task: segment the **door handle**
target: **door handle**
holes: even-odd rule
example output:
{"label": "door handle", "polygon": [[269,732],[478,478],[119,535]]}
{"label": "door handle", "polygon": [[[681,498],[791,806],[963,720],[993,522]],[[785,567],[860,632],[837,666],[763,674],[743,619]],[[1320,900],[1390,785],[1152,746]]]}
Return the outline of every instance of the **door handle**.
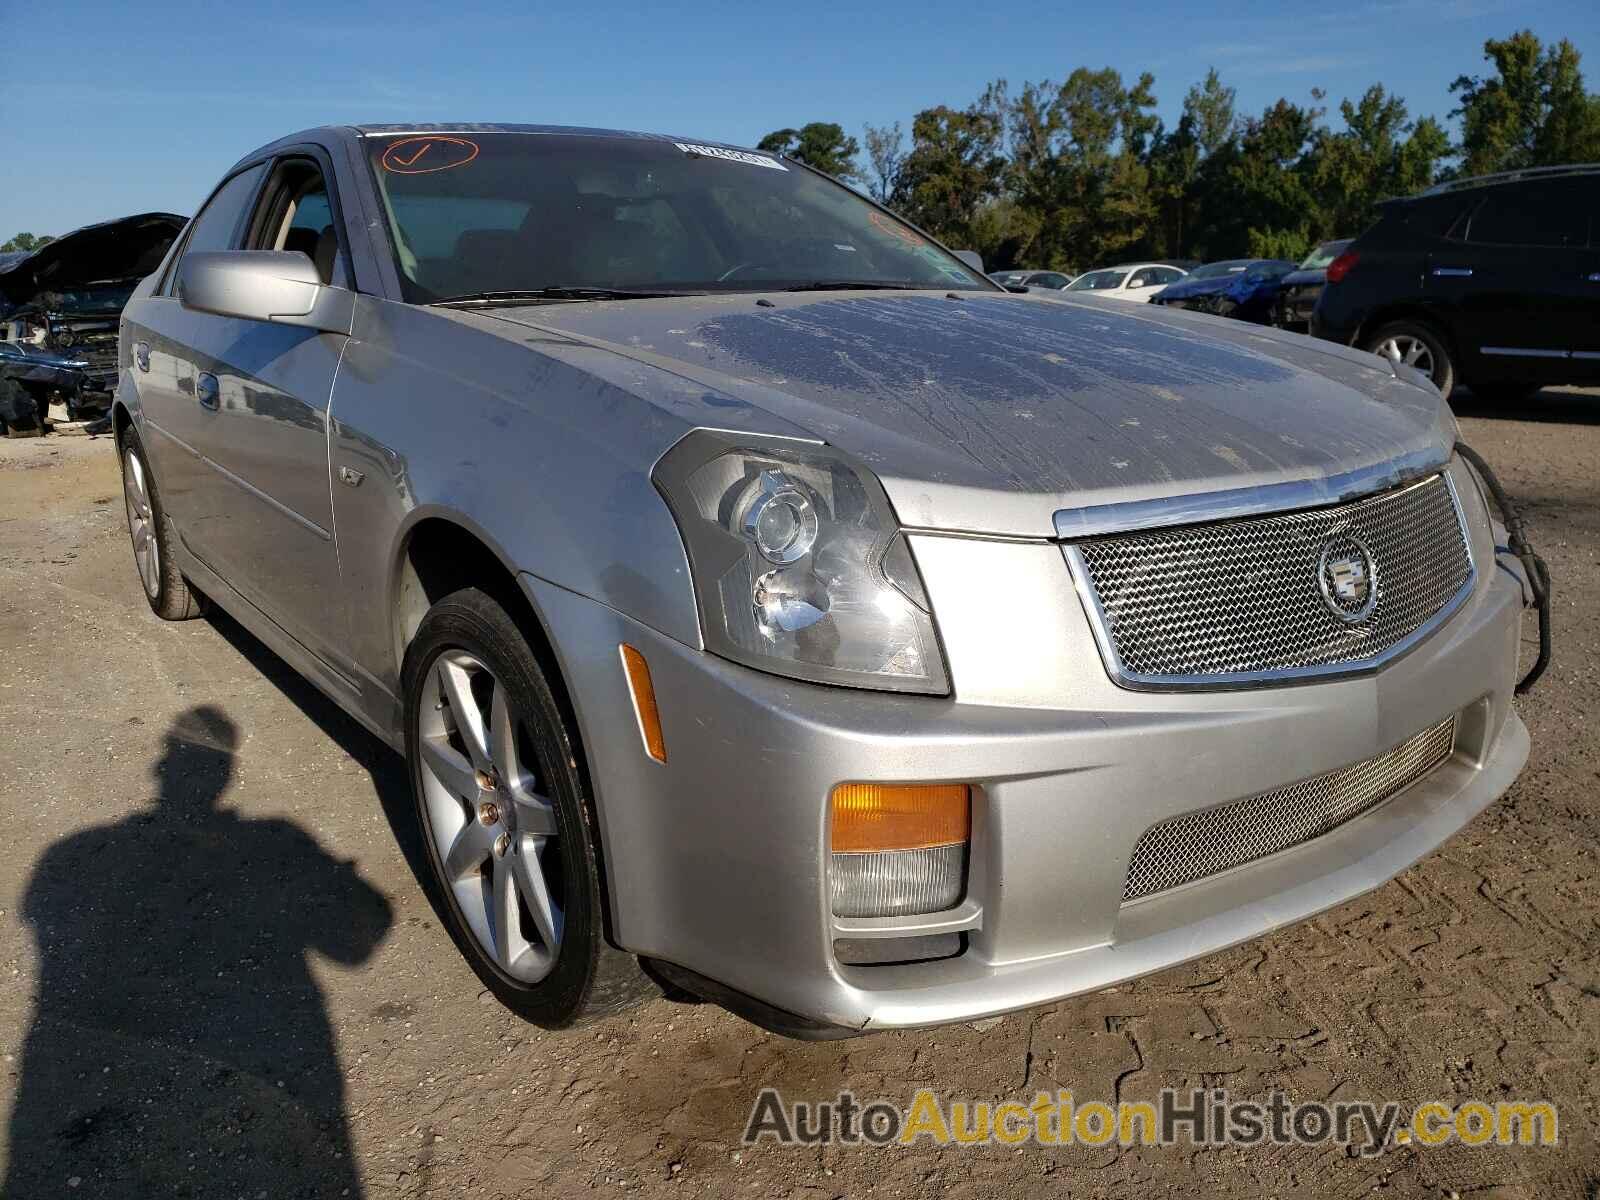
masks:
{"label": "door handle", "polygon": [[202,373],[198,376],[196,388],[196,397],[201,406],[213,411],[219,409],[219,384],[217,378],[209,373]]}
{"label": "door handle", "polygon": [[1434,267],[1431,273],[1436,277],[1471,277],[1473,273],[1473,268],[1447,267]]}
{"label": "door handle", "polygon": [[132,347],[135,362],[140,372],[148,372],[150,368],[150,348],[147,342],[139,341],[134,343]]}

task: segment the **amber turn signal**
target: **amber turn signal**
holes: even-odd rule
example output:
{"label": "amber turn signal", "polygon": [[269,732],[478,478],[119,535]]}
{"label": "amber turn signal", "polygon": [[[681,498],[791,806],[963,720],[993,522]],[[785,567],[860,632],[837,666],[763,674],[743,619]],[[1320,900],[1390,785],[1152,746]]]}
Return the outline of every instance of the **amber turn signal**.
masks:
{"label": "amber turn signal", "polygon": [[640,651],[628,644],[621,644],[619,648],[645,750],[649,757],[660,763],[666,763],[665,743],[655,694],[648,664]]}
{"label": "amber turn signal", "polygon": [[861,853],[919,849],[965,842],[970,833],[970,790],[968,785],[901,785],[850,783],[837,786],[831,796],[831,850],[835,853]]}

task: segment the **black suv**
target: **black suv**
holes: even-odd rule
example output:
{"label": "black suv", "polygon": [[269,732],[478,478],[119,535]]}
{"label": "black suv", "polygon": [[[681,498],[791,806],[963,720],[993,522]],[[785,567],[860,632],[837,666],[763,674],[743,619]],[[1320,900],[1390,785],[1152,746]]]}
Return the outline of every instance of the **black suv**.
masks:
{"label": "black suv", "polygon": [[1413,197],[1384,202],[1379,220],[1327,268],[1327,281],[1310,320],[1313,335],[1392,356],[1425,372],[1446,397],[1461,382],[1478,394],[1514,398],[1548,384],[1600,384],[1600,164],[1535,169],[1445,183]]}

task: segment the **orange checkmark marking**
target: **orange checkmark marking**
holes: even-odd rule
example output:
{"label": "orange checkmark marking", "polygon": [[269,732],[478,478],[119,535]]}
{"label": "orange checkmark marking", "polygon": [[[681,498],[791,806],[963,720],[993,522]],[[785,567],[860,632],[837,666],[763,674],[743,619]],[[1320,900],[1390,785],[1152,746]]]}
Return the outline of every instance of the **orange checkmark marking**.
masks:
{"label": "orange checkmark marking", "polygon": [[404,158],[396,157],[396,161],[405,166],[412,166],[431,148],[432,142],[424,142],[420,148],[408,159]]}

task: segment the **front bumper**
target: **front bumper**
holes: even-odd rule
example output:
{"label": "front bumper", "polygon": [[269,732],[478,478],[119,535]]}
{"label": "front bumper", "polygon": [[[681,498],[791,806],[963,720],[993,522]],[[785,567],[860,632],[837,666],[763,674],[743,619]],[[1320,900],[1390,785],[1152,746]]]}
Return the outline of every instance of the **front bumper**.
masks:
{"label": "front bumper", "polygon": [[[525,575],[530,596],[546,619],[573,694],[598,802],[615,942],[633,952],[677,965],[782,1012],[850,1030],[945,1023],[1037,1005],[1177,964],[1304,918],[1381,884],[1447,839],[1509,786],[1527,757],[1528,734],[1511,707],[1524,590],[1516,561],[1496,554],[1494,532],[1479,504],[1467,512],[1478,576],[1471,596],[1444,626],[1405,656],[1372,675],[1253,691],[1132,693],[1108,678],[1059,546],[923,536],[912,540],[944,637],[956,695],[938,699],[812,686],[742,668],[657,634],[606,607]],[[1454,757],[1411,789],[1314,841],[1168,893],[1124,905],[1123,880],[1138,836],[1159,821],[1303,780],[1374,756],[1455,713],[1460,720]],[[975,790],[968,896],[957,909],[927,917],[849,920],[829,912],[827,801],[833,786],[846,781],[971,782]],[[865,966],[839,962],[837,939],[961,932],[965,951],[938,962]],[[665,765],[644,755],[618,659],[619,641],[641,649],[653,673],[668,751]]]}

